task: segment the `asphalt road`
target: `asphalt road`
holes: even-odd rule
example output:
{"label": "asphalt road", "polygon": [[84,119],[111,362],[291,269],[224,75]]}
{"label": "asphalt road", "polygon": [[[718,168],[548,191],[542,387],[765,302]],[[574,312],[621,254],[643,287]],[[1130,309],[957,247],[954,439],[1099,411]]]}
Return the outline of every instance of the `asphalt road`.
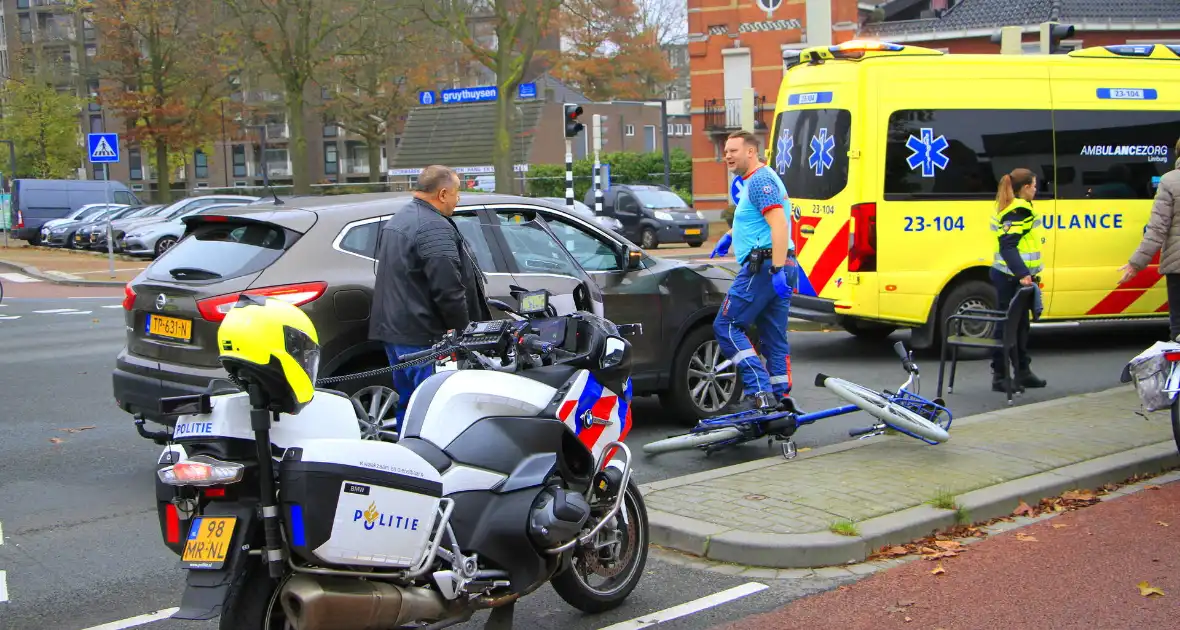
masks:
{"label": "asphalt road", "polygon": [[[109,370],[125,336],[118,289],[99,291],[109,297],[69,298],[86,292],[67,288],[14,290],[8,282],[0,313],[0,569],[5,573],[8,603],[0,603],[0,628],[80,630],[178,605],[183,576],[174,556],[162,547],[153,504],[153,462],[161,448],[136,436],[130,418],[112,404]],[[1116,386],[1121,365],[1162,334],[1160,326],[1038,332],[1034,337],[1034,369],[1049,381],[1049,389],[1026,394],[1029,401]],[[590,630],[658,611],[735,587],[751,581],[672,565],[652,557],[643,582],[623,609],[592,618],[573,611],[546,588],[518,605],[517,627]],[[846,377],[870,387],[897,386],[904,375],[887,344],[863,344],[842,333],[792,333],[798,399],[808,411],[836,403],[810,383],[816,371]],[[771,455],[765,444],[752,444],[706,458],[697,453],[676,453],[645,459],[638,445],[678,430],[671,418],[663,417],[654,401],[640,401],[635,408],[637,428],[628,440],[637,454],[638,480],[651,481]],[[834,586],[834,581],[765,581],[767,589],[660,625],[672,629],[703,628],[775,608],[800,596]],[[990,392],[986,361],[962,364],[959,391],[949,400],[960,417],[1004,406],[1003,395]],[[797,438],[802,448],[845,440],[848,428],[870,423],[860,415],[826,420],[800,429]],[[144,626],[151,629],[213,629],[214,624],[165,621]],[[928,375],[923,392],[933,394],[938,363],[921,361]]]}

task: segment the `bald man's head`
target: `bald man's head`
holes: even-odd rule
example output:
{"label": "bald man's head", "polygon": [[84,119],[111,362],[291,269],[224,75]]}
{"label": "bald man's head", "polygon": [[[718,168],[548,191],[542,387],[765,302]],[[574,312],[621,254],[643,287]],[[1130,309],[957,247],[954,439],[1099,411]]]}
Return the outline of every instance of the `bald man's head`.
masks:
{"label": "bald man's head", "polygon": [[459,176],[453,169],[439,165],[432,165],[424,168],[418,176],[414,192],[415,197],[429,203],[437,209],[445,216],[451,216],[459,200]]}

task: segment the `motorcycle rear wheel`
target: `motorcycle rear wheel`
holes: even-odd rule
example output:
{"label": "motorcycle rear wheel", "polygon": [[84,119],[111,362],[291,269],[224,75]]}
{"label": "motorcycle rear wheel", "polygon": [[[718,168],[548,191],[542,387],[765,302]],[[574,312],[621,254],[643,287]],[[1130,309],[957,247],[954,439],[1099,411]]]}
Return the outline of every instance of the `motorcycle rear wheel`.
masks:
{"label": "motorcycle rear wheel", "polygon": [[259,561],[252,561],[246,570],[236,577],[230,588],[222,614],[218,621],[218,630],[243,630],[247,629],[272,630],[286,630],[290,627],[286,619],[285,613],[278,599],[279,590],[285,580],[275,580],[270,577],[266,565]]}
{"label": "motorcycle rear wheel", "polygon": [[622,568],[602,569],[615,574],[606,579],[602,585],[590,585],[591,577],[603,577],[585,562],[584,555],[593,551],[583,552],[576,548],[575,554],[567,568],[552,578],[551,583],[558,595],[570,605],[584,612],[593,614],[611,610],[621,605],[635,588],[642,577],[648,554],[649,534],[648,518],[644,501],[637,485],[633,480],[627,484],[623,508],[616,517],[618,534],[623,548],[620,553]]}

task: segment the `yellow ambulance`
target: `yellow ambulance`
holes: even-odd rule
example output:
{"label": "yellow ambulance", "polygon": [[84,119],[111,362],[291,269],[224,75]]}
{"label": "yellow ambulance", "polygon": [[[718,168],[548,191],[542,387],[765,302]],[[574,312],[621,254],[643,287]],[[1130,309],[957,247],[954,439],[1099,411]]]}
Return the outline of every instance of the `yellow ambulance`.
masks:
{"label": "yellow ambulance", "polygon": [[[1119,287],[1120,272],[1141,239],[1160,177],[1173,168],[1177,157],[1172,150],[1180,136],[1180,45],[1123,45],[1080,49],[1064,55],[947,54],[922,47],[867,41],[789,51],[767,146],[767,163],[781,175],[791,199],[794,243],[803,272],[791,316],[839,324],[858,337],[880,338],[899,328],[911,328],[915,348],[936,347],[941,337],[938,323],[963,308],[997,306],[988,277],[994,238],[988,230],[999,179],[1017,167],[1035,171],[1039,190],[1033,207],[1044,219],[1044,321],[1160,317],[1168,312],[1165,285],[1154,265]],[[985,328],[967,334],[989,334]]]}

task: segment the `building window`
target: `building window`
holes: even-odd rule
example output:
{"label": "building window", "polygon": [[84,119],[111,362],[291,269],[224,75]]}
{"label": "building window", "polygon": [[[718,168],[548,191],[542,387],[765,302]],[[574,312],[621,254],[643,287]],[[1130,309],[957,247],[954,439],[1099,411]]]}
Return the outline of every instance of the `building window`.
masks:
{"label": "building window", "polygon": [[[849,111],[841,109],[807,109],[788,111],[781,113],[775,127],[779,134],[777,142],[767,142],[773,150],[768,163],[776,170],[792,197],[817,200],[831,199],[846,187],[849,166],[848,153],[851,137],[851,116]],[[777,147],[790,147],[786,155],[779,155]]]}
{"label": "building window", "polygon": [[330,87],[325,86],[321,86],[321,100],[328,101],[326,100],[331,100],[332,96],[332,91]]}
{"label": "building window", "polygon": [[1154,199],[1161,176],[1172,169],[1176,156],[1172,154],[1173,139],[1180,137],[1180,111],[1119,111],[1115,117],[1108,111],[1057,110],[1054,114],[1054,149],[1056,153],[1056,185],[1058,199]]}
{"label": "building window", "polygon": [[335,175],[339,173],[338,156],[338,146],[334,143],[324,144],[324,172],[328,175]]}
{"label": "building window", "polygon": [[103,117],[100,115],[90,115],[90,133],[103,133]]}
{"label": "building window", "polygon": [[199,179],[208,178],[208,160],[207,155],[201,150],[199,149],[194,152],[194,164],[195,176]]}
{"label": "building window", "polygon": [[656,149],[656,129],[655,125],[644,125],[644,132],[645,152],[654,152]]}
{"label": "building window", "polygon": [[[1002,176],[1019,167],[1032,169],[1038,176],[1038,198],[1053,198],[1053,114],[1047,110],[965,110],[903,110],[892,113],[888,124],[889,134],[885,153],[884,192],[886,200],[902,200],[993,199]],[[797,139],[805,136],[797,134],[795,147],[806,145]],[[837,154],[842,157],[847,150],[837,148]]]}
{"label": "building window", "polygon": [[247,171],[245,149],[245,145],[233,145],[232,150],[233,177],[247,177]]}
{"label": "building window", "polygon": [[685,125],[685,135],[687,136],[691,136],[692,134],[692,125],[693,124],[689,123]]}
{"label": "building window", "polygon": [[17,9],[28,9],[30,6],[30,0],[17,0]]}
{"label": "building window", "polygon": [[132,180],[143,180],[143,172],[141,152],[139,148],[131,148],[129,151],[128,156],[130,171],[129,178]]}
{"label": "building window", "polygon": [[96,30],[92,20],[89,18],[83,18],[84,36],[84,41],[88,42],[96,40]]}
{"label": "building window", "polygon": [[88,93],[89,100],[88,109],[93,112],[101,111],[101,106],[98,102],[98,98],[100,89],[100,85],[98,79],[92,79],[88,81]]}
{"label": "building window", "polygon": [[635,129],[634,125],[625,125],[625,136],[631,137],[635,135]]}
{"label": "building window", "polygon": [[335,124],[326,122],[323,127],[323,137],[327,138],[332,137],[337,137],[339,133],[339,127]]}

